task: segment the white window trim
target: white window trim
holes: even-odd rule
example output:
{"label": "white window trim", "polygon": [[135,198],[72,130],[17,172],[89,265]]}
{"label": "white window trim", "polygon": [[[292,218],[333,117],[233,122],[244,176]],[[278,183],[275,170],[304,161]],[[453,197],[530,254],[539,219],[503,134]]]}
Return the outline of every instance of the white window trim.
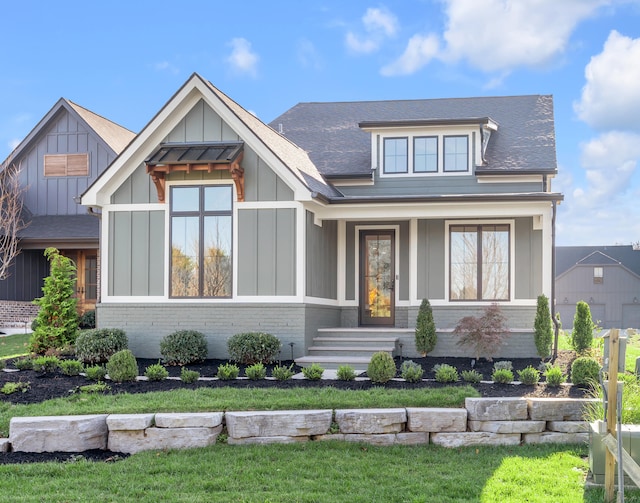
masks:
{"label": "white window trim", "polygon": [[[476,150],[480,148],[474,140],[475,129],[467,127],[447,127],[449,128],[427,129],[423,128],[380,131],[371,135],[371,146],[372,168],[378,171],[380,179],[391,178],[447,177],[470,176],[474,175],[474,165],[473,160],[482,158]],[[415,137],[437,137],[438,157],[437,161],[438,167],[437,171],[427,172],[414,172],[414,141]],[[444,171],[444,140],[445,136],[467,136],[467,171]],[[394,139],[407,138],[407,159],[408,163],[407,172],[397,173],[390,173],[384,171],[384,139]]]}
{"label": "white window trim", "polygon": [[[445,299],[448,305],[485,305],[489,303],[497,303],[502,304],[514,302],[515,286],[515,220],[511,219],[490,219],[486,220],[445,220]],[[509,225],[509,300],[473,300],[465,301],[451,300],[450,295],[450,227],[461,225],[493,225],[491,224],[505,225]]]}

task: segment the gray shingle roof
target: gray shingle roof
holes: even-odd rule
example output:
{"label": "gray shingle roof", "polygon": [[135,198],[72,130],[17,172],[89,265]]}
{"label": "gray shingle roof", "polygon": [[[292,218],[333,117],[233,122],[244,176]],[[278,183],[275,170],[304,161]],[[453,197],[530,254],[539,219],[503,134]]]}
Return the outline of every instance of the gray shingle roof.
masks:
{"label": "gray shingle roof", "polygon": [[55,241],[78,240],[98,240],[99,232],[99,219],[88,214],[82,215],[74,215],[38,216],[32,217],[26,228],[22,229],[19,234],[20,239],[33,240],[35,239],[45,241],[50,240]]}
{"label": "gray shingle roof", "polygon": [[309,103],[300,103],[272,121],[269,125],[276,130],[282,129],[282,134],[308,152],[310,158],[324,176],[368,174],[371,169],[370,144],[370,134],[361,130],[358,126],[359,122],[443,119],[466,119],[476,117],[489,117],[499,124],[498,131],[492,134],[486,153],[487,166],[484,171],[529,172],[533,171],[555,173],[556,167],[555,139],[552,96],[546,95],[382,101]]}
{"label": "gray shingle roof", "polygon": [[618,263],[640,276],[640,250],[634,250],[630,244],[625,246],[560,246],[556,247],[556,277],[558,277],[577,265],[602,266],[610,265]]}

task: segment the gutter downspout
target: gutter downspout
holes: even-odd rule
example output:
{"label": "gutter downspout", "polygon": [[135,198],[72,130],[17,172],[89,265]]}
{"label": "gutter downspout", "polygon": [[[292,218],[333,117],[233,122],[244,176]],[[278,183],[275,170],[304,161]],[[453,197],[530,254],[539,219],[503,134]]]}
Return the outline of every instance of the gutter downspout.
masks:
{"label": "gutter downspout", "polygon": [[558,355],[559,323],[556,317],[555,279],[556,273],[556,225],[557,203],[554,199],[552,202],[552,253],[551,272],[552,276],[551,291],[551,311],[552,321],[554,325],[554,339],[552,361],[556,360]]}

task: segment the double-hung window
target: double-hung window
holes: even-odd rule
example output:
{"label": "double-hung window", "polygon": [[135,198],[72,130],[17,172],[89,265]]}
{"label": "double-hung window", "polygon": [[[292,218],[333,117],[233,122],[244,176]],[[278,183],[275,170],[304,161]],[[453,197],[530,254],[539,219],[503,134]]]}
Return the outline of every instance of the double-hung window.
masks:
{"label": "double-hung window", "polygon": [[467,300],[480,300],[487,301],[510,300],[510,226],[506,224],[466,225],[453,225],[449,226],[450,236],[450,300],[460,301]]}
{"label": "double-hung window", "polygon": [[171,221],[171,297],[205,298],[232,297],[232,219],[233,191],[231,185],[211,185],[209,186],[172,186],[171,191],[170,209]]}

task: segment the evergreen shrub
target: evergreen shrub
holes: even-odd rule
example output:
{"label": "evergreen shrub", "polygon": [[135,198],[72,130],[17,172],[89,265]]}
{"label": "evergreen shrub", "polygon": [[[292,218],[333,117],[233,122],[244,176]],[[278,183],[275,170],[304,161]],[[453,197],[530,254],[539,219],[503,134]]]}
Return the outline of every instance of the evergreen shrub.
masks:
{"label": "evergreen shrub", "polygon": [[597,360],[592,357],[585,356],[576,358],[572,363],[571,368],[571,380],[573,384],[580,385],[589,385],[598,383],[599,379],[600,366]]}
{"label": "evergreen shrub", "polygon": [[136,358],[130,350],[124,349],[113,354],[109,359],[106,365],[106,369],[109,376],[114,382],[118,382],[135,381],[138,374],[138,368]]}
{"label": "evergreen shrub", "polygon": [[102,328],[82,331],[78,336],[75,347],[76,349],[76,358],[86,364],[97,364],[107,362],[111,356],[117,352],[128,348],[128,339],[125,333],[122,329],[114,328]]}
{"label": "evergreen shrub", "polygon": [[227,342],[229,355],[231,359],[241,364],[248,365],[260,362],[265,364],[273,362],[279,354],[281,347],[281,342],[275,335],[259,332],[247,332],[233,335]]}
{"label": "evergreen shrub", "polygon": [[397,371],[395,363],[392,356],[389,353],[382,351],[373,354],[367,368],[367,376],[375,383],[385,383],[395,377]]}
{"label": "evergreen shrub", "polygon": [[206,338],[204,334],[198,331],[192,330],[179,330],[164,336],[160,343],[160,352],[163,358],[164,363],[168,365],[187,365],[193,363],[200,362],[206,359],[208,354]]}

